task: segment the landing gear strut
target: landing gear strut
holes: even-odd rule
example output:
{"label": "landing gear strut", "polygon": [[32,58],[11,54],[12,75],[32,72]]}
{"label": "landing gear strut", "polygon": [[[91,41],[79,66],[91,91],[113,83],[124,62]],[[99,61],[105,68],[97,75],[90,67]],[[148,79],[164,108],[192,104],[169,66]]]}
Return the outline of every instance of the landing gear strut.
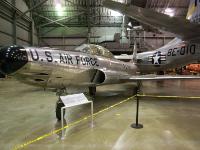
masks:
{"label": "landing gear strut", "polygon": [[[59,122],[61,119],[61,108],[65,106],[61,99],[60,100],[60,96],[59,99],[56,103],[56,117]],[[63,117],[65,114],[65,110],[63,110]]]}
{"label": "landing gear strut", "polygon": [[93,97],[95,97],[96,93],[96,87],[89,87],[89,95]]}
{"label": "landing gear strut", "polygon": [[[61,119],[61,108],[65,106],[60,97],[60,96],[64,94],[65,96],[66,92],[66,89],[62,88],[64,89],[61,89],[57,90],[56,96],[57,94],[59,97],[58,101],[56,103],[56,111],[55,109],[56,113],[56,117],[59,122]],[[65,114],[65,110],[63,110],[63,117]]]}

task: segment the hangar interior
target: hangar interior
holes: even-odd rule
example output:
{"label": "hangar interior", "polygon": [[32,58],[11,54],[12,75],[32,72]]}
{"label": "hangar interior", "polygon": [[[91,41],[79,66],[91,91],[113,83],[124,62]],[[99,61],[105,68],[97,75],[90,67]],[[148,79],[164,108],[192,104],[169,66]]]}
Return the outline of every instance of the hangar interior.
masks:
{"label": "hangar interior", "polygon": [[[8,79],[0,79],[0,129],[0,145],[1,149],[47,149],[51,150],[56,149],[97,149],[101,150],[112,149],[116,150],[125,149],[129,150],[136,149],[144,150],[151,149],[166,149],[197,150],[200,146],[200,133],[198,132],[200,124],[200,105],[199,88],[198,80],[184,81],[144,82],[142,86],[142,93],[151,96],[142,98],[141,97],[140,116],[139,120],[144,124],[144,128],[140,130],[135,130],[129,126],[135,121],[135,111],[136,103],[133,98],[122,103],[127,98],[132,97],[133,85],[110,85],[97,88],[97,93],[94,103],[94,109],[96,114],[93,128],[90,127],[90,120],[86,119],[78,123],[66,128],[66,136],[65,140],[60,140],[60,132],[61,124],[55,119],[55,105],[57,98],[56,94],[50,90],[46,90],[24,84],[10,78]],[[127,54],[132,55],[135,44],[137,49],[138,53],[153,50],[166,44],[177,36],[176,35],[150,27],[110,9],[103,7],[103,0],[0,0],[0,47],[11,45],[18,45],[42,47],[49,47],[73,51],[76,47],[86,43],[100,45],[108,49],[115,55]],[[116,0],[116,1],[154,10],[158,12],[173,16],[185,18],[188,10],[189,0]],[[74,122],[83,118],[89,114],[89,106],[71,108],[68,112],[70,115],[68,122]],[[160,95],[167,96],[159,98]]]}
{"label": "hangar interior", "polygon": [[[18,0],[20,1],[12,0],[3,0],[1,3],[1,26],[0,35],[1,37],[0,46],[10,45],[11,44],[55,47],[68,50],[72,50],[76,47],[84,43],[92,43],[101,45],[106,47],[115,54],[127,53],[131,54],[134,42],[135,40],[139,51],[151,50],[164,45],[174,38],[174,35],[169,33],[158,31],[147,26],[141,27],[140,23],[115,11],[105,8],[102,4],[103,0],[61,0]],[[189,0],[162,0],[158,1],[154,0],[127,0],[126,2],[137,6],[149,8],[159,12],[181,17],[185,17],[188,9]],[[120,2],[125,2],[125,0],[120,0]]]}

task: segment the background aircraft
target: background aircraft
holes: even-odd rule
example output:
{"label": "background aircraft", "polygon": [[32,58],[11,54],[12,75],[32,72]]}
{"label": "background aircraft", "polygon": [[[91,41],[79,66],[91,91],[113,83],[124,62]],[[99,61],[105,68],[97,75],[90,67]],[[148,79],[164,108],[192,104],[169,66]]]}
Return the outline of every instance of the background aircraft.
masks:
{"label": "background aircraft", "polygon": [[193,73],[197,73],[195,74],[200,73],[200,64],[190,64],[186,66],[186,70],[192,72]]}
{"label": "background aircraft", "polygon": [[177,34],[177,37],[166,45],[154,51],[141,53],[137,55],[137,66],[141,72],[147,72],[165,70],[168,68],[174,68],[197,62],[200,58],[200,48],[199,41],[200,25],[195,23],[197,18],[200,13],[200,2],[195,0],[191,0],[190,3],[188,12],[187,17],[188,20],[176,17],[171,17],[167,15],[156,12],[152,10],[131,5],[128,5],[117,2],[107,0],[103,2],[104,6],[109,8],[120,12],[130,17],[135,19],[140,22],[157,28]]}
{"label": "background aircraft", "polygon": [[[149,73],[153,72],[181,66],[198,60],[200,56],[200,47],[197,41],[199,37],[197,33],[200,29],[198,25],[189,22],[178,18],[172,18],[166,15],[157,13],[150,10],[144,9],[134,6],[129,6],[120,3],[109,1],[105,1],[104,5],[107,7],[119,10],[124,13],[144,23],[150,24],[156,27],[166,29],[170,31],[175,31],[184,41],[178,38],[175,39],[163,47],[153,51],[141,53],[137,55],[137,62],[123,62],[114,58],[111,52],[101,46],[90,44],[85,44],[77,48],[73,51],[65,51],[46,48],[13,46],[5,47],[0,49],[0,74],[12,76],[24,83],[40,86],[46,88],[67,89],[67,90],[76,88],[78,87],[82,89],[89,88],[90,94],[94,95],[96,91],[96,86],[106,84],[112,84],[136,81],[141,80],[184,79],[193,78],[197,78],[199,77],[183,76],[170,76],[138,75],[137,72],[145,73]],[[192,0],[191,2],[189,12],[194,3],[195,8],[199,6],[199,1],[197,6]],[[182,23],[182,27],[175,29],[176,25]],[[192,20],[193,16],[193,12],[192,15],[188,15]],[[197,32],[193,32],[195,28]]]}

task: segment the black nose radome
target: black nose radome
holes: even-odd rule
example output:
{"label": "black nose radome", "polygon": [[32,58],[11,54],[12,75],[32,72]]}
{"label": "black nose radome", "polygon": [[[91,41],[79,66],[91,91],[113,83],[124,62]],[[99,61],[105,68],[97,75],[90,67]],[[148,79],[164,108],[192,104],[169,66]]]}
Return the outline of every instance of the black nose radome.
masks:
{"label": "black nose radome", "polygon": [[16,71],[22,67],[28,62],[28,58],[27,53],[24,47],[18,46],[11,46],[7,47],[4,47],[0,49],[0,73],[7,74],[8,74],[12,73]]}

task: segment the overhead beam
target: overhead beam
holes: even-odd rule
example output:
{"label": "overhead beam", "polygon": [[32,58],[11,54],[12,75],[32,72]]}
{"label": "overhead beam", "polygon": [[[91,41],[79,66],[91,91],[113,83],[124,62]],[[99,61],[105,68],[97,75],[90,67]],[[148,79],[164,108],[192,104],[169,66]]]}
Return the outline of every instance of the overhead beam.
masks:
{"label": "overhead beam", "polygon": [[43,24],[38,26],[40,28],[48,25],[54,23],[67,19],[65,20],[69,20],[84,13],[85,12],[80,12],[82,13],[78,13],[78,14],[73,16],[65,17],[55,20],[52,21],[48,23]]}
{"label": "overhead beam", "polygon": [[90,15],[90,8],[89,3],[92,1],[88,0],[86,5],[87,9],[87,18],[88,32],[87,43],[90,43],[91,27],[90,18],[91,20]]}
{"label": "overhead beam", "polygon": [[[30,26],[31,30],[29,34],[30,34],[30,45],[33,46],[34,44],[34,22],[33,17],[33,13],[31,10],[30,14],[31,20],[32,18]],[[33,5],[32,1],[30,1],[29,4],[30,7],[34,6]]]}
{"label": "overhead beam", "polygon": [[16,32],[17,24],[16,17],[16,13],[14,13],[13,18],[13,44],[15,44],[16,46],[17,42],[17,32],[16,34],[17,30]]}
{"label": "overhead beam", "polygon": [[[0,5],[3,9],[0,10],[4,13],[7,13],[8,16],[9,15],[11,14],[8,14],[7,10],[6,12],[5,9],[7,9],[11,10],[10,13],[14,12],[16,12],[16,16],[18,16],[22,14],[24,12],[22,12],[18,9],[16,7],[15,5],[14,7],[13,0],[11,0],[11,3],[6,0],[0,0]],[[22,19],[24,20],[22,21],[30,22],[31,22],[31,21],[30,17],[26,16],[25,15]]]}
{"label": "overhead beam", "polygon": [[163,5],[162,6],[150,7],[148,8],[160,9],[164,9],[168,8],[173,9],[186,9],[187,11],[188,7],[182,6],[171,6],[167,7]]}
{"label": "overhead beam", "polygon": [[24,12],[19,16],[15,19],[19,19],[29,12],[39,7],[45,3],[45,2],[49,0],[44,0],[42,1],[31,8]]}
{"label": "overhead beam", "polygon": [[67,27],[65,25],[60,23],[56,21],[57,22],[54,22],[55,20],[50,19],[47,17],[41,15],[35,12],[33,14],[41,18],[43,18],[51,22],[53,22],[63,27]]}
{"label": "overhead beam", "polygon": [[84,8],[80,6],[79,6],[75,3],[69,0],[64,0],[72,4],[85,11],[86,11],[88,10]]}
{"label": "overhead beam", "polygon": [[[15,44],[16,46],[17,42],[17,24],[16,15],[16,11],[14,11],[13,15],[13,19],[12,30],[13,40],[13,44]],[[12,5],[16,7],[16,0],[12,0]]]}
{"label": "overhead beam", "polygon": [[58,27],[54,27],[50,28],[48,31],[41,33],[40,33],[39,37],[42,38],[42,36],[43,36],[52,31],[56,29]]}

